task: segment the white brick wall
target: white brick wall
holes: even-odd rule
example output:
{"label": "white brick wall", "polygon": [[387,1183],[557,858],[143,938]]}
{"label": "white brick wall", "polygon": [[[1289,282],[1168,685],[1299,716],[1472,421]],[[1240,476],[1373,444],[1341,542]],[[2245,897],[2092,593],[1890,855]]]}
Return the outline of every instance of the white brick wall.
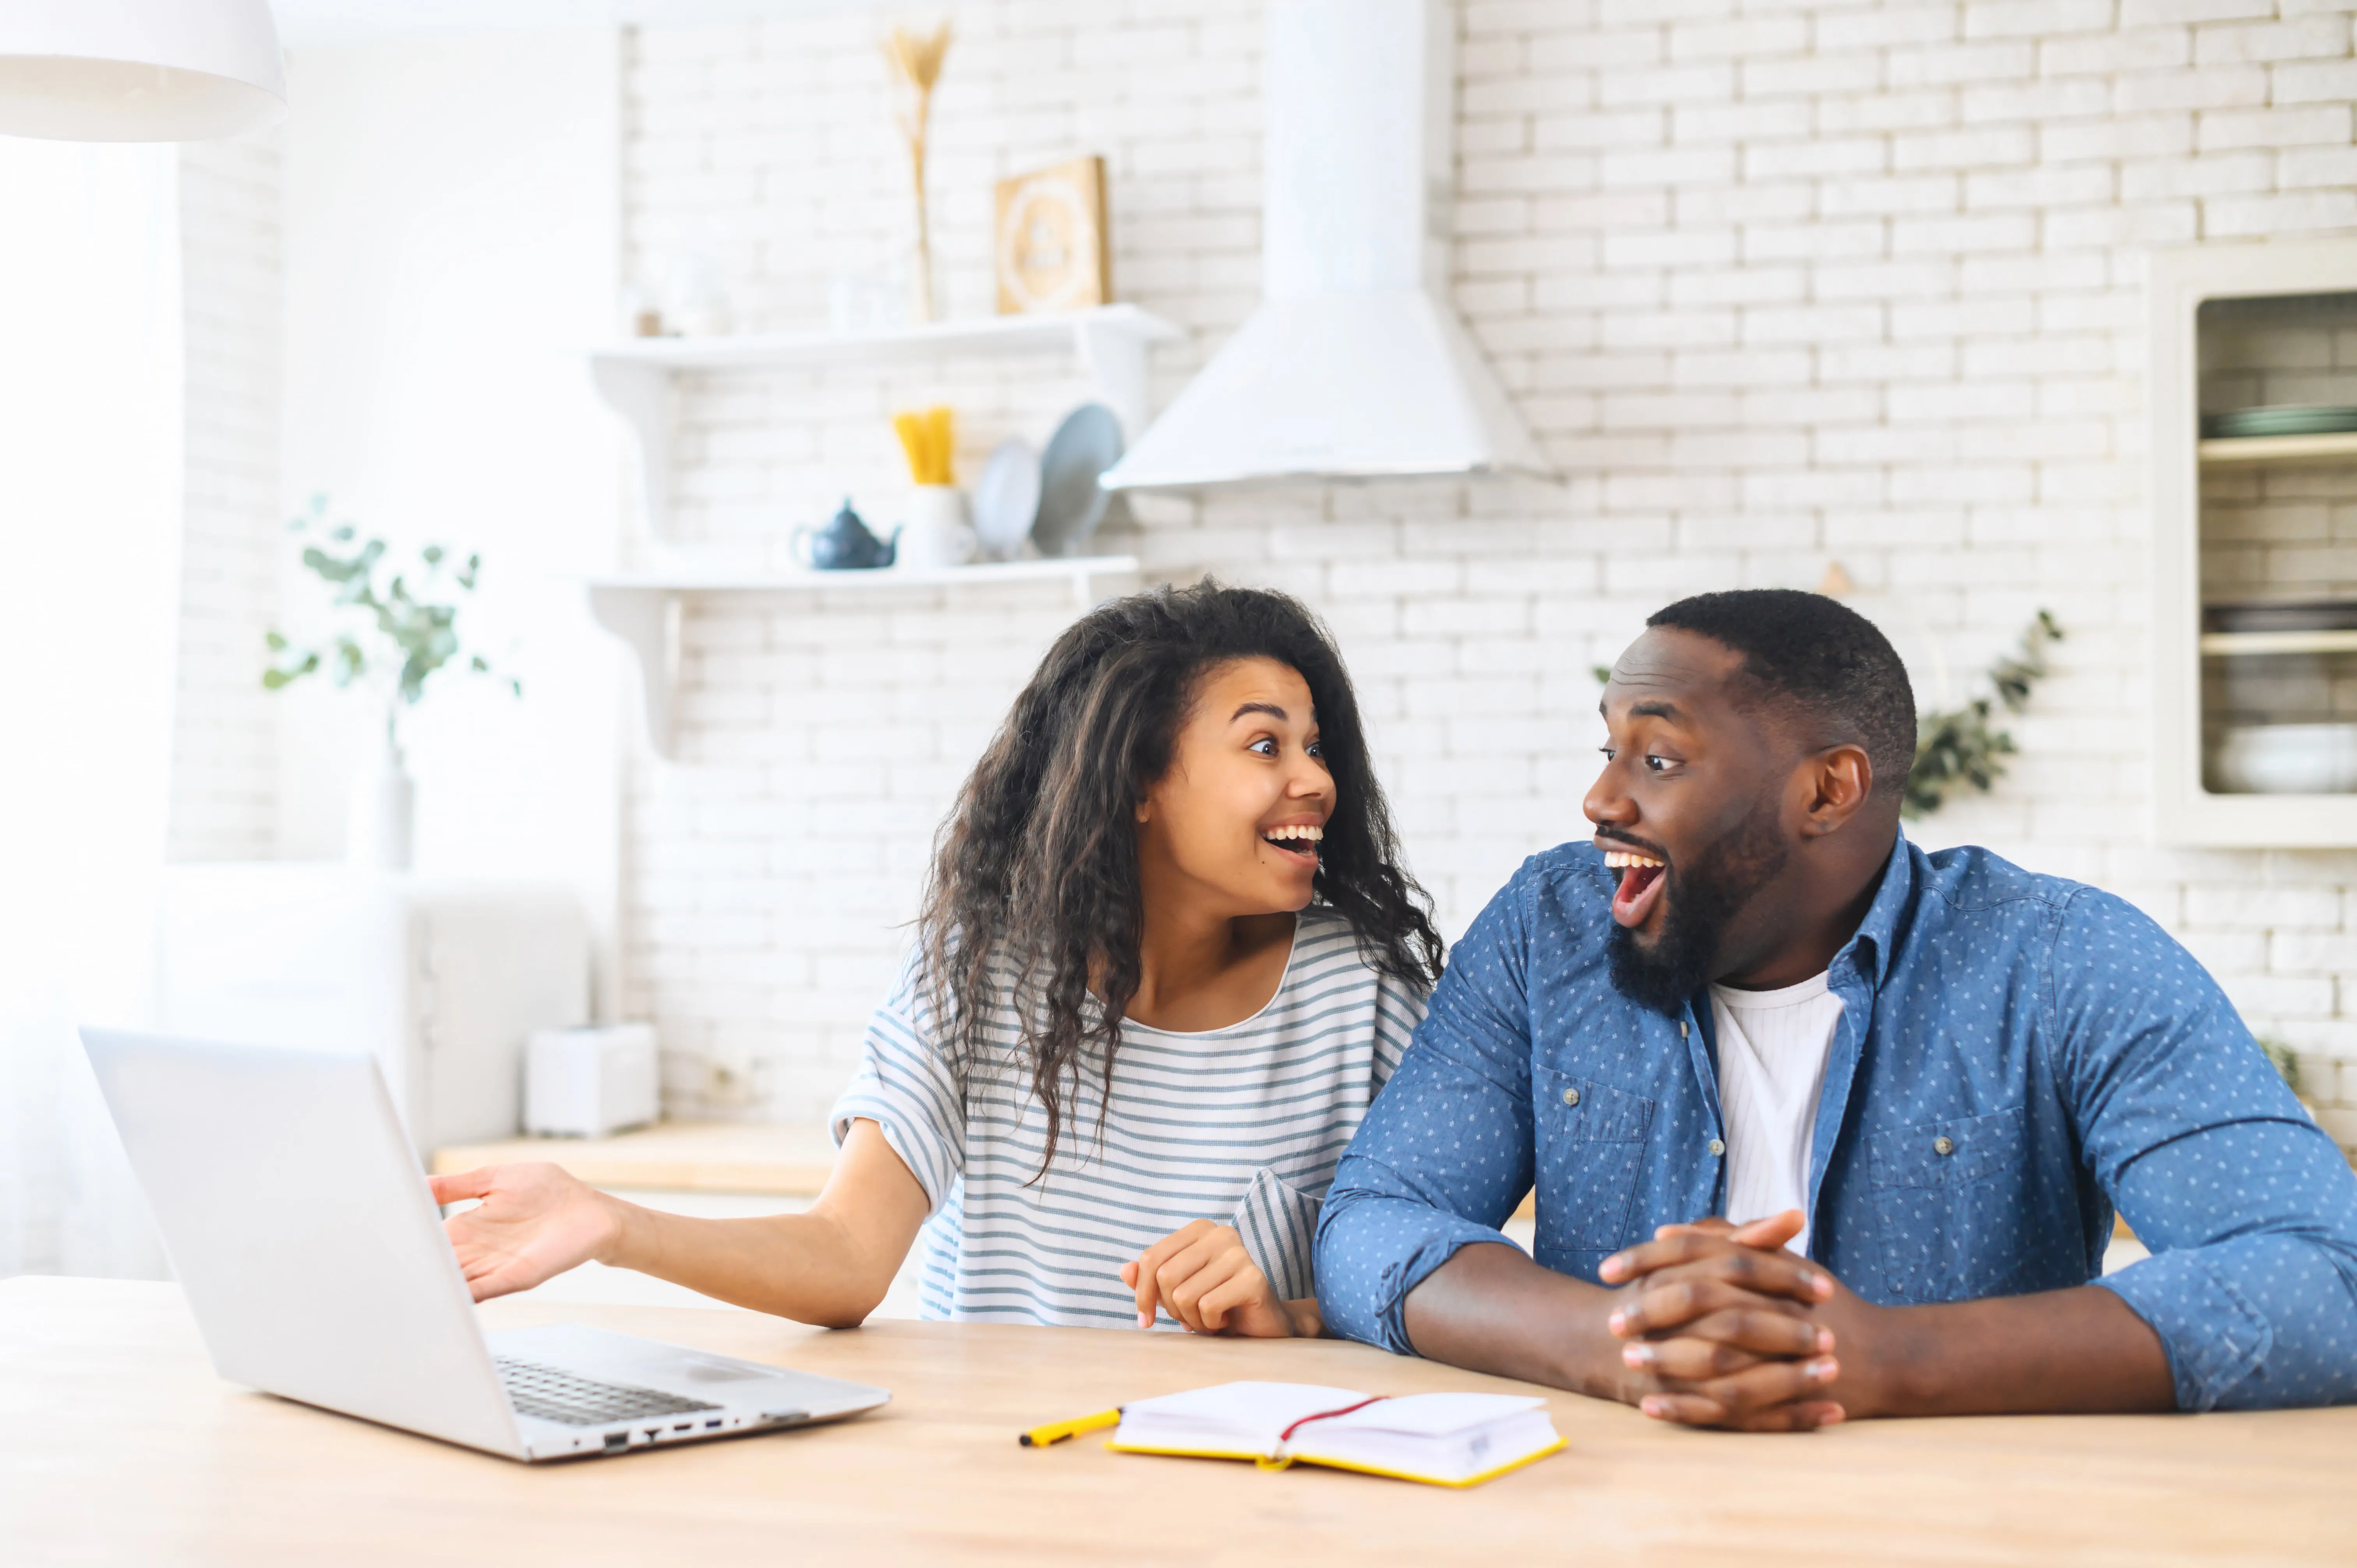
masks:
{"label": "white brick wall", "polygon": [[263,635],[274,614],[277,545],[281,293],[279,154],[275,137],[183,145],[179,170],[187,388],[182,598],[168,850],[173,860],[256,859],[270,855],[275,834],[275,717],[259,681]]}
{"label": "white brick wall", "polygon": [[[1929,682],[1935,656],[1964,681],[2045,606],[2069,628],[2004,786],[1917,829],[2113,887],[2152,911],[2203,955],[2256,1027],[2298,1044],[2323,1099],[2357,1100],[2357,853],[2179,853],[2146,843],[2145,253],[2155,244],[2357,225],[2349,11],[2259,0],[2020,0],[1859,5],[1463,0],[1455,296],[1568,482],[1346,486],[1144,504],[1113,540],[1173,579],[1204,572],[1299,591],[1331,619],[1358,676],[1414,864],[1456,933],[1523,854],[1578,832],[1595,732],[1590,677],[1667,598],[1724,585],[1813,585],[1838,559]],[[1042,591],[970,590],[712,609],[692,621],[681,759],[630,768],[628,1004],[745,1072],[761,1109],[808,1117],[828,1101],[904,939],[930,835],[963,767],[1068,607]],[[993,178],[1083,151],[1108,158],[1118,292],[1193,329],[1155,361],[1164,399],[1256,302],[1258,5],[1245,0],[995,0],[963,5],[936,114],[935,223],[952,313],[990,308],[985,227]],[[649,282],[698,247],[718,255],[744,326],[823,319],[828,274],[877,267],[904,242],[906,199],[869,15],[639,34],[629,78],[627,260]],[[1083,385],[1056,360],[714,379],[691,397],[682,533],[739,559],[770,559],[847,489],[888,519],[899,494],[885,414],[937,397],[960,408],[967,469],[1006,432],[1039,438]]]}

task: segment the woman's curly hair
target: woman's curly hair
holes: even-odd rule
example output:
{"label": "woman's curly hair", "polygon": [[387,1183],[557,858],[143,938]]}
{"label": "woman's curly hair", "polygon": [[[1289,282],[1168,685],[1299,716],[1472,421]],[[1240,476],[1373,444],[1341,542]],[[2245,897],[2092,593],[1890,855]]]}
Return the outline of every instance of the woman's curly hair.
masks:
{"label": "woman's curly hair", "polygon": [[1190,587],[1157,589],[1104,604],[1068,628],[1051,648],[975,766],[939,835],[920,922],[922,959],[962,1075],[987,1064],[981,1025],[990,1009],[994,962],[1011,966],[1022,1032],[1013,1065],[1026,1065],[1049,1123],[1040,1176],[1051,1164],[1086,1063],[1099,1072],[1108,1095],[1122,1021],[1139,983],[1143,918],[1135,809],[1171,765],[1175,742],[1207,672],[1234,660],[1264,657],[1291,667],[1308,686],[1337,800],[1321,844],[1314,895],[1348,919],[1366,957],[1383,972],[1421,987],[1437,980],[1444,950],[1424,891],[1403,868],[1349,677],[1328,633],[1303,604],[1281,593],[1223,586],[1208,579]]}

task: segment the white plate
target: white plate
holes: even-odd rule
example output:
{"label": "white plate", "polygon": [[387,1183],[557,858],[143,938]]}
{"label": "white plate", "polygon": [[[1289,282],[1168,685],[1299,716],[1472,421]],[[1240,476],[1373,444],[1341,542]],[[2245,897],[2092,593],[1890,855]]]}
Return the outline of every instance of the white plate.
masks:
{"label": "white plate", "polygon": [[1049,442],[1042,459],[1041,495],[1032,535],[1043,557],[1074,555],[1105,514],[1112,496],[1098,485],[1099,476],[1119,460],[1124,447],[1119,420],[1106,405],[1091,402],[1075,409],[1063,420]]}
{"label": "white plate", "polygon": [[1021,438],[1008,438],[995,449],[973,493],[973,521],[984,559],[1010,561],[1018,555],[1038,515],[1041,492],[1041,464],[1038,454]]}
{"label": "white plate", "polygon": [[2227,792],[2271,794],[2339,794],[2357,791],[2357,725],[2343,723],[2243,725],[2227,729],[2213,762],[2213,772]]}

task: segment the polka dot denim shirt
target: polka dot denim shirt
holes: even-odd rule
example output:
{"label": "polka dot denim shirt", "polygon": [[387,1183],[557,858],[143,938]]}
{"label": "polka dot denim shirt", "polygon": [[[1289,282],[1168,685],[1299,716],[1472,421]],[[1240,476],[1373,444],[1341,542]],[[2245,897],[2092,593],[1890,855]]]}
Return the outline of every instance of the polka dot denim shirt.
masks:
{"label": "polka dot denim shirt", "polygon": [[[1927,854],[1900,839],[1862,929],[1832,961],[1829,983],[1845,1002],[1815,1123],[1810,1188],[1813,1254],[1869,1302],[1935,1303],[2078,1286],[2096,1278],[2116,1207],[2154,1255],[2101,1281],[2153,1326],[2166,1346],[2182,1409],[2255,1408],[2357,1401],[2357,1176],[2290,1094],[2210,975],[2154,922],[2117,897],[1964,848]],[[1497,1228],[1535,1184],[1537,1262],[1593,1282],[1603,1258],[1665,1224],[1720,1212],[1725,1158],[1707,1004],[1674,1021],[1622,999],[1608,979],[1610,878],[1592,844],[1567,844],[1527,861],[1458,944],[1404,1064],[1374,1104],[1340,1165],[1321,1217],[1315,1267],[1324,1316],[1339,1332],[1406,1354],[1402,1300],[1462,1245],[1503,1240]]]}

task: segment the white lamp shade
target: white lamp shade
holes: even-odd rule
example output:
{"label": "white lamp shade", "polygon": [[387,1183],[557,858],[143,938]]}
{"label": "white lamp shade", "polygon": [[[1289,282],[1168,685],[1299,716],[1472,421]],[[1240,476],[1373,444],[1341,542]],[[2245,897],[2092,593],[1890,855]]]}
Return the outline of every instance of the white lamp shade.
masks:
{"label": "white lamp shade", "polygon": [[173,141],[211,139],[262,128],[283,117],[286,110],[283,57],[267,0],[10,0],[0,5],[0,134],[77,141]]}

